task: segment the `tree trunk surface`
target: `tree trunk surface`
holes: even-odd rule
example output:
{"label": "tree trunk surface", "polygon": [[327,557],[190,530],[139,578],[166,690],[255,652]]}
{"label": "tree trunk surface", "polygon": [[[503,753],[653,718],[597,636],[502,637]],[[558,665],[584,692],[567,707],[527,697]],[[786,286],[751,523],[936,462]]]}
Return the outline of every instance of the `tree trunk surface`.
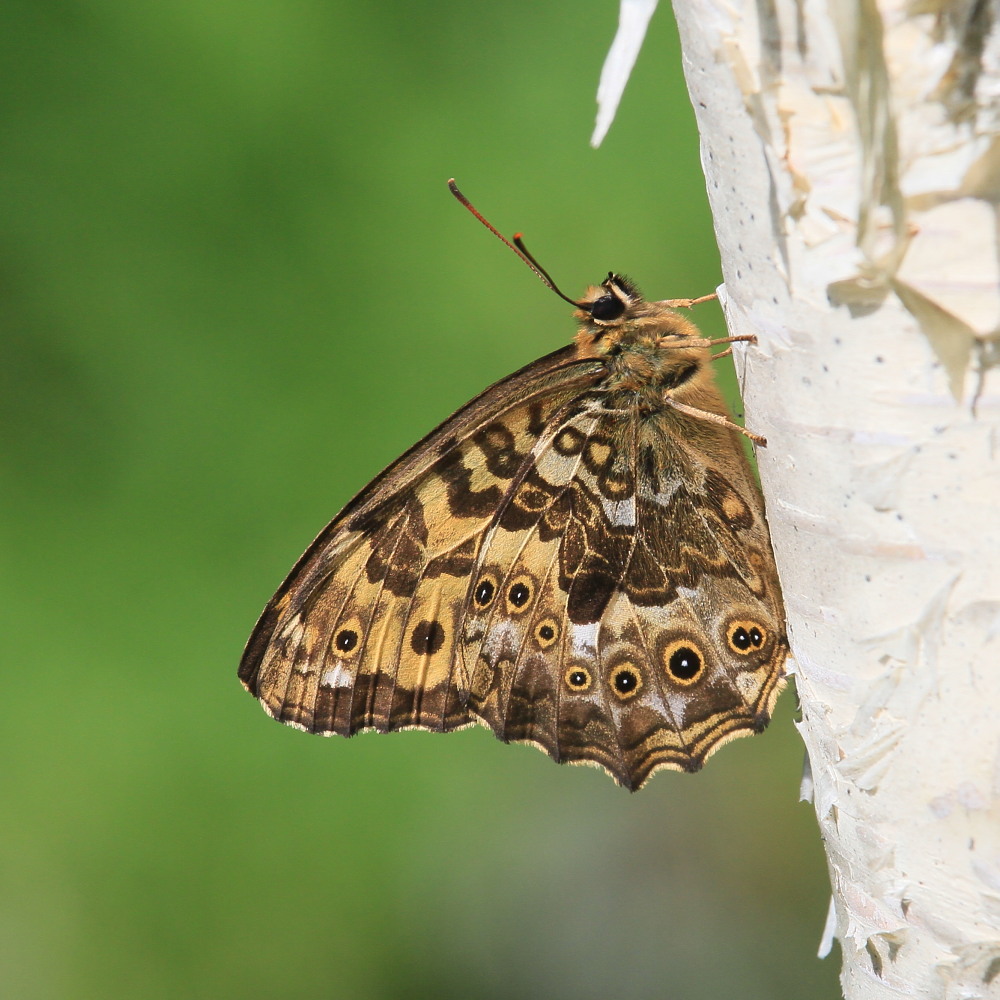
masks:
{"label": "tree trunk surface", "polygon": [[723,303],[731,332],[759,337],[740,357],[748,426],[769,439],[758,460],[786,602],[812,796],[827,853],[833,894],[831,927],[842,948],[845,997],[1000,997],[1000,371],[1000,218],[1000,10],[992,0],[946,3],[933,0],[675,1],[688,85],[701,130],[702,154],[724,273]]}

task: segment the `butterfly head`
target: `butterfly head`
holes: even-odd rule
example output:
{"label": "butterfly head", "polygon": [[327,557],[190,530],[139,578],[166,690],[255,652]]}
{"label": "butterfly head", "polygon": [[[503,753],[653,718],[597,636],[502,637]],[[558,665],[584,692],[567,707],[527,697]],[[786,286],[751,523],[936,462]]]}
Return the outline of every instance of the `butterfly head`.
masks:
{"label": "butterfly head", "polygon": [[574,315],[581,325],[576,340],[582,356],[602,356],[633,345],[643,345],[648,349],[656,349],[666,340],[699,344],[699,334],[695,326],[664,302],[650,302],[645,299],[635,284],[625,276],[609,272],[607,279],[599,285],[590,286],[582,298],[574,304],[578,307]]}
{"label": "butterfly head", "polygon": [[607,279],[599,286],[591,286],[579,304],[579,309],[575,315],[579,319],[592,322],[599,327],[608,327],[618,324],[631,308],[643,301],[641,294],[636,286],[627,277],[609,272]]}

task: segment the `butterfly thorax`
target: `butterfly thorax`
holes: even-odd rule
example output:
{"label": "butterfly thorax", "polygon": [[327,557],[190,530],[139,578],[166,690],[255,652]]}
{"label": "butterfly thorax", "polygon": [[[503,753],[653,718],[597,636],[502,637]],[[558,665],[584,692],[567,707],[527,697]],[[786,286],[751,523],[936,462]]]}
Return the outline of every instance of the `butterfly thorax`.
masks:
{"label": "butterfly thorax", "polygon": [[614,405],[624,408],[636,407],[646,413],[661,412],[669,407],[665,397],[725,414],[725,406],[718,392],[710,362],[710,348],[695,326],[664,302],[647,302],[629,280],[611,274],[602,285],[590,287],[580,303],[582,308],[574,314],[581,324],[576,339],[578,357],[603,360],[608,372],[600,387],[611,395]]}

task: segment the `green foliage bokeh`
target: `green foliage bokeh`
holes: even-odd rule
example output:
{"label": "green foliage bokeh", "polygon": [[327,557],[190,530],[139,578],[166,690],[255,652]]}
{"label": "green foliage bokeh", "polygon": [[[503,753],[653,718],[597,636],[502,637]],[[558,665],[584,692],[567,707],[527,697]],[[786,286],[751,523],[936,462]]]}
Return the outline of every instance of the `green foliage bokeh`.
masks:
{"label": "green foliage bokeh", "polygon": [[[138,4],[129,0],[8,1],[0,15],[3,128],[0,155],[0,412],[5,718],[0,733],[4,819],[0,829],[0,996],[16,998],[338,997],[753,998],[834,996],[836,966],[814,959],[828,894],[812,810],[795,802],[802,757],[788,694],[768,735],[726,748],[699,777],[666,773],[632,797],[595,770],[557,767],[533,749],[501,746],[484,730],[323,741],[273,724],[236,683],[235,664],[257,613],[312,535],[381,467],[484,385],[569,340],[569,310],[451,200],[444,182],[451,175],[502,230],[524,229],[528,244],[571,295],[615,268],[659,298],[705,294],[721,280],[670,9],[659,10],[605,148],[588,148],[598,73],[617,23],[614,3],[405,4],[271,0]],[[718,332],[718,309],[705,306],[698,320]]]}

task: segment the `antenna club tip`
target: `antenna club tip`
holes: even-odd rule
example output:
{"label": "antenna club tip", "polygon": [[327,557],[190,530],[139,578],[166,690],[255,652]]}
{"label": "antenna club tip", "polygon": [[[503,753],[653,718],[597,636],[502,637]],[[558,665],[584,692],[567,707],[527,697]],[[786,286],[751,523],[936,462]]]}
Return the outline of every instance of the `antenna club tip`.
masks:
{"label": "antenna club tip", "polygon": [[457,185],[454,178],[450,178],[447,183],[450,191],[457,200],[471,210],[472,206],[469,204],[468,200],[460,190]]}
{"label": "antenna club tip", "polygon": [[523,238],[523,233],[521,232],[516,232],[513,237],[514,240],[522,240]]}

